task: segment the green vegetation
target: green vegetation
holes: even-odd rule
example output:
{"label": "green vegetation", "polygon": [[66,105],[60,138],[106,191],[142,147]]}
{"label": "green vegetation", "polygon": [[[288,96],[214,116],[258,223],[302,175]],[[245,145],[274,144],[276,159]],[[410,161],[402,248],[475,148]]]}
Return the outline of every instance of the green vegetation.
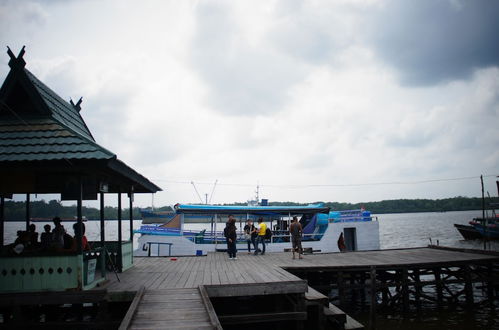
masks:
{"label": "green vegetation", "polygon": [[[433,199],[408,199],[386,200],[375,202],[353,203],[324,202],[325,205],[336,211],[365,208],[365,209],[377,214],[392,213],[434,212],[455,211],[476,210],[482,209],[482,199],[477,197],[472,198],[459,196],[459,197],[431,200]],[[281,202],[271,202],[268,204],[273,206],[290,205],[300,206],[307,205],[307,203]],[[494,202],[495,203],[499,202],[499,197],[494,197],[490,199],[487,198],[486,203]],[[236,205],[245,205],[240,203],[235,204]]]}
{"label": "green vegetation", "polygon": [[[34,201],[30,202],[30,214],[32,218],[46,218],[51,219],[57,215],[61,218],[72,219],[77,215],[76,205],[70,206],[63,206],[59,201],[53,200],[49,201],[48,203],[43,200],[41,201]],[[26,216],[26,203],[23,201],[5,201],[5,219],[8,221],[24,221]],[[82,214],[88,219],[100,219],[100,211],[96,208],[82,206]],[[105,219],[112,220],[117,218],[118,211],[117,207],[111,207],[107,206],[104,211]],[[141,219],[139,208],[133,208],[133,215],[134,219]],[[122,219],[129,219],[129,209],[122,209]]]}
{"label": "green vegetation", "polygon": [[[387,200],[376,202],[370,202],[353,204],[345,203],[324,203],[334,210],[358,209],[364,206],[365,209],[377,214],[390,213],[433,212],[455,211],[478,210],[482,209],[482,199],[477,197],[473,198],[463,197],[453,197],[455,198],[438,199],[434,200],[428,199],[409,199]],[[486,203],[493,202],[498,202],[499,198],[495,197],[490,200],[486,200]]]}
{"label": "green vegetation", "polygon": [[[375,214],[392,213],[433,212],[454,211],[477,210],[482,208],[482,199],[477,197],[472,198],[466,197],[455,197],[451,198],[433,200],[429,199],[409,199],[387,200],[375,202],[355,203],[324,202],[325,205],[336,211],[352,209],[359,209],[363,207]],[[34,201],[30,203],[30,212],[32,218],[52,218],[56,216],[63,218],[73,218],[76,214],[76,206],[63,206],[60,202],[53,200],[47,202],[43,201]],[[5,201],[5,217],[7,221],[23,221],[25,218],[26,207],[24,201]],[[100,214],[98,208],[83,207],[83,215],[88,219],[100,219]],[[112,220],[117,218],[118,207],[113,207],[107,206],[105,209],[105,219]],[[275,206],[288,205],[305,206],[309,203],[281,202],[270,202],[269,205]],[[141,219],[139,208],[133,208],[133,215],[134,219]],[[129,209],[123,209],[122,214],[122,219],[129,219]],[[494,197],[486,200],[487,204],[490,202],[499,203],[499,197]],[[155,209],[158,211],[168,211],[172,209],[167,206]],[[233,203],[229,205],[247,205],[244,203]]]}

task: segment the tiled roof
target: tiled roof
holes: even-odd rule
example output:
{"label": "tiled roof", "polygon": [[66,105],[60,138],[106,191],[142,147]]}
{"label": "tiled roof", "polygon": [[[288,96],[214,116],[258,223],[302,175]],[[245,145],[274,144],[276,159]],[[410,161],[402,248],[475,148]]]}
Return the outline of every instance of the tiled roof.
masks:
{"label": "tiled roof", "polygon": [[0,161],[20,161],[43,160],[82,159],[110,159],[116,157],[113,153],[101,147],[91,140],[88,139],[67,129],[53,119],[41,118],[34,118],[30,119],[24,118],[22,122],[18,119],[4,120],[0,122]]}
{"label": "tiled roof", "polygon": [[66,101],[64,100],[42,82],[28,70],[24,69],[30,81],[31,81],[42,98],[51,111],[54,118],[73,130],[78,133],[94,141],[93,137],[81,116],[76,108]]}

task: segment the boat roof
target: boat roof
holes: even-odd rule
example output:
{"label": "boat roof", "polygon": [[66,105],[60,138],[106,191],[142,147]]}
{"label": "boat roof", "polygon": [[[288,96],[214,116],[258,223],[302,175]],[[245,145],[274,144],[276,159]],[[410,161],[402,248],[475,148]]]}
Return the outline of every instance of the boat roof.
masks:
{"label": "boat roof", "polygon": [[197,205],[177,204],[175,207],[177,213],[182,213],[213,214],[240,214],[265,215],[278,215],[301,214],[329,213],[330,209],[329,207],[324,207],[323,204],[310,204],[306,206],[233,206],[211,205]]}

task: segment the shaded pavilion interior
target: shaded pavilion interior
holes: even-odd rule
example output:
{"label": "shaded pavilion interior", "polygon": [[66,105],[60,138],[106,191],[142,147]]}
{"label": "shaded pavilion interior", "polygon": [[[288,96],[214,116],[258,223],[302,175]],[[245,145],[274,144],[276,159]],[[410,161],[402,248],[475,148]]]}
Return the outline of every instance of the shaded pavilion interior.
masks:
{"label": "shaded pavilion interior", "polygon": [[[97,144],[81,115],[81,98],[77,103],[65,101],[26,69],[24,46],[17,57],[8,49],[10,70],[0,90],[0,249],[0,292],[81,289],[90,289],[106,278],[106,263],[113,261],[119,272],[133,266],[133,197],[135,193],[154,193],[162,189],[117,158],[115,154]],[[92,251],[82,251],[81,231],[76,233],[76,251],[62,253],[50,251],[15,254],[4,242],[5,200],[13,197],[13,193],[26,195],[26,231],[31,218],[29,205],[31,194],[60,194],[62,200],[74,200],[77,206],[76,222],[80,228],[83,222],[82,205],[83,200],[100,200],[100,241],[94,242]],[[106,194],[118,194],[118,241],[106,242],[104,228],[104,202]],[[130,238],[122,238],[122,194],[128,194]],[[100,277],[89,273],[89,268],[100,269]]]}

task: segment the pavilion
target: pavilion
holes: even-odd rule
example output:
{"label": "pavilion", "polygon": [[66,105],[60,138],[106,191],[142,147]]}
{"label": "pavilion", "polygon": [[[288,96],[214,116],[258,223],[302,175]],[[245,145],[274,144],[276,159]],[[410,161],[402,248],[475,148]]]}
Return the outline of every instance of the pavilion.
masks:
{"label": "pavilion", "polygon": [[[8,49],[10,70],[0,90],[0,292],[82,290],[89,289],[106,279],[106,263],[113,263],[120,272],[133,265],[133,197],[135,193],[154,193],[162,189],[117,158],[115,154],[97,144],[81,115],[81,98],[77,103],[65,101],[25,68],[24,46],[17,57]],[[76,234],[76,251],[61,253],[53,251],[28,252],[17,254],[5,244],[4,231],[5,215],[5,199],[11,199],[14,193],[26,195],[26,231],[30,223],[30,194],[60,194],[62,200],[75,200],[77,206],[76,223],[81,227],[83,219],[82,210],[82,200],[100,200],[100,241],[94,242],[92,251],[82,251],[81,231]],[[104,195],[113,193],[118,196],[118,241],[106,241],[104,227]],[[122,214],[121,195],[126,193],[129,199],[130,219],[130,238],[122,238]]]}

